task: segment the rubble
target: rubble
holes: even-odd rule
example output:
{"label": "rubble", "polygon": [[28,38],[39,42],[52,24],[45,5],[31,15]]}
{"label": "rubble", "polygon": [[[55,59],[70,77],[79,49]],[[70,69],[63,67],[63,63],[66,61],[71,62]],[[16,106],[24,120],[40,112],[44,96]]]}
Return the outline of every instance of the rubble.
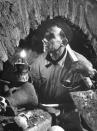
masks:
{"label": "rubble", "polygon": [[88,91],[82,91],[76,92],[72,92],[71,95],[73,99],[75,104],[77,107],[79,111],[82,115],[88,125],[93,131],[97,131],[97,89],[96,91],[90,90]]}

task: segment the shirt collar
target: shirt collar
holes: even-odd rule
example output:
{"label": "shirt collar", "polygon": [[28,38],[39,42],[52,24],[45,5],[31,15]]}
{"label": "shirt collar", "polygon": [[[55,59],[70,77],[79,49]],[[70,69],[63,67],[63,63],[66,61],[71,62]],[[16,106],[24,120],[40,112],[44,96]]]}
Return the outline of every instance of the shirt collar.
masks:
{"label": "shirt collar", "polygon": [[[67,55],[67,50],[66,48],[65,53],[62,59],[59,60],[57,64],[54,65],[59,65],[63,67],[64,65],[65,60]],[[53,64],[50,60],[51,59],[49,55],[47,55],[46,58],[46,65],[45,65],[47,68]]]}
{"label": "shirt collar", "polygon": [[58,63],[59,65],[63,67],[64,65],[64,63],[66,59],[67,53],[67,49],[64,56]]}

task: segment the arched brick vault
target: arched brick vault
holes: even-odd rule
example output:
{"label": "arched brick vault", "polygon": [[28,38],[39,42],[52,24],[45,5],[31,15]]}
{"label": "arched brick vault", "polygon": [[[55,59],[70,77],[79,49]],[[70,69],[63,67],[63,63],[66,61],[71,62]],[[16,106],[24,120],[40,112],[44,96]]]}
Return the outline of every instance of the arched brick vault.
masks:
{"label": "arched brick vault", "polygon": [[96,0],[92,1],[93,0],[0,0],[0,57],[4,62],[6,59],[6,53],[9,58],[14,54],[16,46],[17,47],[19,43],[20,38],[21,39],[24,39],[29,33],[30,29],[34,30],[33,31],[38,28],[40,24],[48,18],[52,19],[58,16],[60,16],[64,19],[65,18],[71,22],[73,24],[79,27],[86,35],[91,42],[91,44],[93,48],[95,51],[96,53],[97,47],[97,40],[96,42],[97,36],[97,4]]}

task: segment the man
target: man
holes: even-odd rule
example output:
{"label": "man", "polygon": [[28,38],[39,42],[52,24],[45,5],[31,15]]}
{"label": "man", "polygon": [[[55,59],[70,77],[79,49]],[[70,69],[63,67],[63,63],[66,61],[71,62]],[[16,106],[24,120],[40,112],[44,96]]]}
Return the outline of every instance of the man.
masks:
{"label": "man", "polygon": [[[86,80],[85,82],[83,77],[88,78],[91,76],[92,77],[95,73],[95,69],[93,69],[92,64],[83,56],[76,52],[71,49],[68,43],[67,37],[66,36],[62,29],[57,25],[53,25],[49,28],[48,28],[44,36],[44,39],[42,40],[44,53],[37,58],[32,65],[31,70],[31,75],[32,79],[34,82],[34,84],[39,96],[39,102],[42,103],[49,104],[53,103],[53,104],[57,103],[65,105],[64,106],[64,111],[62,111],[67,113],[61,113],[61,120],[64,124],[61,126],[65,127],[63,128],[69,131],[82,131],[82,129],[80,125],[80,122],[78,112],[76,112],[75,107],[71,98],[69,94],[70,91],[74,91],[75,89],[75,87],[80,87],[80,81],[83,81],[90,87],[92,86],[91,82],[87,81],[88,79],[84,79]],[[68,117],[66,117],[66,114],[68,114]],[[68,48],[69,46],[69,50]]]}

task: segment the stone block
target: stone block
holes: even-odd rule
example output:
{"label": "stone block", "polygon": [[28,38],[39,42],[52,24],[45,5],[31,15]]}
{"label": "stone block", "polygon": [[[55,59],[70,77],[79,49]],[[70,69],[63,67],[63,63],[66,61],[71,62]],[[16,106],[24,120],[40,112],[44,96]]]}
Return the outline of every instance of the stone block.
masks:
{"label": "stone block", "polygon": [[[28,128],[24,129],[24,131],[47,131],[49,127],[50,128],[51,127],[52,119],[51,115],[47,112],[44,111],[40,109],[38,109],[30,111],[30,114],[29,112],[25,113],[25,116],[29,119],[27,120]],[[31,115],[28,115],[29,114]]]}

